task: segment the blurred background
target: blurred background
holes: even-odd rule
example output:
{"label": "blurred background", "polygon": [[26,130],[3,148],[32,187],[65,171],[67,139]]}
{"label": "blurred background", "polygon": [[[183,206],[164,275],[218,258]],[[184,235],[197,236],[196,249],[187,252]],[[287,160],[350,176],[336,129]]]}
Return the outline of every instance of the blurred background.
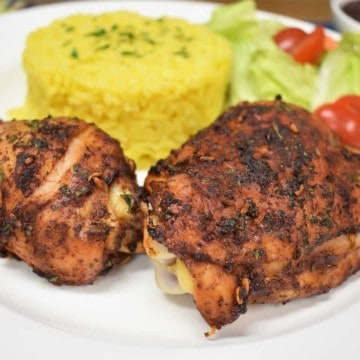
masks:
{"label": "blurred background", "polygon": [[[273,12],[288,16],[294,17],[312,22],[327,23],[332,21],[329,0],[256,0],[257,8],[261,10]],[[212,0],[212,2],[227,3],[234,1],[228,0],[217,0],[219,1]]]}
{"label": "blurred background", "polygon": [[[258,9],[277,13],[317,23],[329,24],[331,27],[332,18],[329,4],[329,0],[256,0],[257,6]],[[55,2],[59,2],[59,0],[0,0],[0,7],[1,11],[11,11],[22,7]],[[208,0],[212,2],[225,3],[233,2],[232,0]],[[163,0],[166,1],[177,1],[175,0]],[[198,0],[189,0],[193,2]],[[64,1],[71,1],[69,0],[61,0]],[[113,0],[106,0],[111,1]]]}

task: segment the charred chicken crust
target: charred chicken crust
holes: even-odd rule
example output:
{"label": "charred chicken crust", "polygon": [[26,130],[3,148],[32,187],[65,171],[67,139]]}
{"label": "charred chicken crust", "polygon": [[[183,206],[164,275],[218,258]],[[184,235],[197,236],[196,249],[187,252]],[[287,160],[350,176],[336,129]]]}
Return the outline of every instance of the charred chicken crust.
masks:
{"label": "charred chicken crust", "polygon": [[36,273],[57,284],[68,284],[79,285],[93,283],[98,276],[106,272],[116,264],[124,262],[131,254],[143,251],[142,242],[142,215],[139,208],[139,189],[136,182],[134,163],[125,157],[120,144],[94,125],[74,118],[48,118],[42,120],[0,122],[0,251],[3,255],[10,254],[19,258],[31,266]]}
{"label": "charred chicken crust", "polygon": [[144,184],[147,200],[146,209],[145,250],[153,257],[152,244],[158,243],[184,262],[192,277],[194,302],[203,317],[214,330],[232,322],[245,312],[247,303],[286,302],[295,298],[312,296],[326,292],[342,283],[360,268],[360,156],[349,151],[321,121],[305,110],[279,100],[271,102],[241,103],[229,109],[210,126],[194,136],[181,147],[151,168]]}

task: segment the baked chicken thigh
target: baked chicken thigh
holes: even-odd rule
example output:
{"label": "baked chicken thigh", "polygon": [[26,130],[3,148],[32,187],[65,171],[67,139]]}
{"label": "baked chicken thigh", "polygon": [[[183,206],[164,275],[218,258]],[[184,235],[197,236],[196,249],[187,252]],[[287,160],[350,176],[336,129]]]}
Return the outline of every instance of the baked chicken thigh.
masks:
{"label": "baked chicken thigh", "polygon": [[134,163],[125,157],[119,143],[94,125],[76,119],[64,118],[48,118],[43,120],[0,122],[0,252],[3,256],[12,255],[26,262],[38,274],[57,284],[67,284],[80,285],[93,283],[98,276],[104,273],[116,264],[123,262],[135,253],[143,252],[142,239],[142,217],[139,206],[139,189],[136,182]]}
{"label": "baked chicken thigh", "polygon": [[327,292],[343,282],[360,268],[360,156],[344,147],[337,137],[318,119],[301,108],[277,100],[272,102],[241,103],[229,109],[210,126],[194,136],[179,149],[172,152],[168,158],[160,161],[150,169],[144,186],[148,203],[142,205],[147,213],[144,240],[145,250],[155,264],[157,284],[165,291],[171,293],[191,293],[198,310],[212,329],[211,333],[232,322],[245,312],[248,303],[286,302],[294,298],[308,297]]}

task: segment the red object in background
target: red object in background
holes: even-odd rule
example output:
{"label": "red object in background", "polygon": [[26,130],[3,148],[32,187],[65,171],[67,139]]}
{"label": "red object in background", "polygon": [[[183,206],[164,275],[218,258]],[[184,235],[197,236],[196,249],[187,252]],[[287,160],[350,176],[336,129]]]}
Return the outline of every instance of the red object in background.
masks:
{"label": "red object in background", "polygon": [[336,103],[342,106],[346,107],[351,110],[358,113],[360,116],[360,96],[354,95],[344,95],[337,100]]}
{"label": "red object in background", "polygon": [[296,61],[300,63],[309,63],[316,64],[320,57],[325,53],[325,49],[324,45],[325,41],[325,34],[323,26],[317,26],[313,32],[307,35],[302,39],[294,45],[290,52]]}
{"label": "red object in background", "polygon": [[295,46],[295,44],[305,37],[307,35],[305,31],[299,28],[292,27],[288,27],[279,31],[274,37],[274,40],[277,45],[283,50],[288,52],[289,51]]}
{"label": "red object in background", "polygon": [[296,61],[303,64],[308,63],[316,64],[324,53],[333,49],[337,46],[337,41],[332,39],[326,35],[323,26],[316,26],[312,32],[308,33],[299,28],[290,27],[280,30],[274,37],[275,43],[283,50],[291,54]]}
{"label": "red object in background", "polygon": [[336,101],[332,103],[328,103],[321,106],[313,112],[322,119],[334,132],[338,134],[344,143],[355,147],[360,148],[360,96],[354,95],[346,95],[341,97]]}

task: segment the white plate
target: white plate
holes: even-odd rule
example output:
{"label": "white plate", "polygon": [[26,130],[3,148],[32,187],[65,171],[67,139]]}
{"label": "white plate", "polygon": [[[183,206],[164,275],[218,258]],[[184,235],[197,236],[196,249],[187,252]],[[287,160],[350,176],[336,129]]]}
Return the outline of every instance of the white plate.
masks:
{"label": "white plate", "polygon": [[[356,340],[357,324],[360,317],[360,274],[354,276],[345,283],[327,294],[312,298],[294,301],[284,305],[266,305],[250,306],[247,314],[241,317],[234,323],[223,328],[213,340],[205,339],[203,334],[209,328],[196,310],[190,296],[165,296],[155,285],[152,265],[145,255],[140,255],[125,266],[114,270],[91,286],[81,287],[56,287],[32,273],[30,268],[23,263],[10,259],[0,259],[0,350],[2,359],[63,359],[67,356],[89,359],[103,359],[107,356],[150,356],[157,359],[180,358],[194,359],[199,357],[216,358],[220,356],[257,359],[265,357],[269,359],[303,359],[307,356],[314,358],[354,358],[355,354],[360,352],[360,342]],[[169,15],[183,17],[194,22],[203,22],[207,20],[215,6],[209,3],[132,1],[110,2],[98,2],[94,1],[58,4],[21,10],[13,13],[0,16],[0,81],[0,117],[5,117],[8,109],[22,103],[25,93],[25,79],[21,67],[21,56],[26,36],[32,29],[48,23],[54,18],[77,12],[100,12],[118,9],[131,9],[150,16]],[[280,19],[287,24],[310,29],[311,24],[285,17],[258,11],[259,17]]]}

